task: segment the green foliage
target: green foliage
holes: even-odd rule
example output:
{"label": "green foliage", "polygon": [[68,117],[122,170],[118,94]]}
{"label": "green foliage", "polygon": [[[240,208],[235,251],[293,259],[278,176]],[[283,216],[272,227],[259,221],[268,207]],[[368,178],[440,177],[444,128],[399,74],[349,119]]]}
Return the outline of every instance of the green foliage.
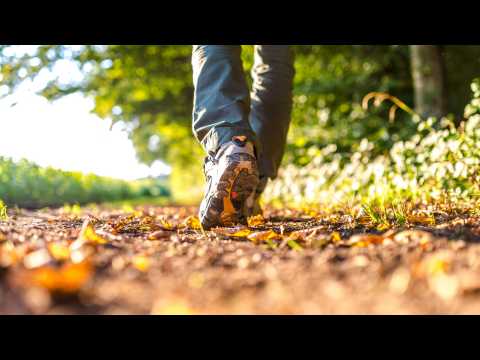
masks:
{"label": "green foliage", "polygon": [[[95,98],[94,112],[104,118],[111,118],[116,123],[122,123],[128,131],[141,161],[148,163],[161,158],[173,167],[173,189],[175,193],[185,193],[191,188],[199,189],[204,182],[199,169],[204,154],[191,133],[191,114],[193,98],[193,88],[191,70],[191,47],[187,45],[97,45],[71,46],[39,46],[20,56],[14,53],[11,46],[0,46],[0,74],[3,86],[11,91],[26,79],[34,79],[39,74],[45,74],[65,60],[74,62],[84,75],[80,81],[73,80],[65,82],[61,79],[53,79],[39,92],[51,100],[78,91]],[[343,153],[346,160],[351,153],[362,152],[362,139],[375,144],[371,151],[373,156],[387,154],[394,144],[411,138],[417,132],[417,124],[409,120],[408,115],[399,112],[395,121],[387,121],[388,111],[384,106],[366,112],[360,105],[364,95],[373,91],[390,93],[413,107],[413,93],[408,45],[295,45],[296,69],[294,92],[293,125],[291,129],[284,163],[304,166],[321,156],[330,156],[321,150],[335,144],[335,153]],[[468,84],[480,65],[480,46],[444,46],[444,53],[447,81],[449,95],[449,107],[454,115],[453,121],[457,126],[461,119],[462,106],[468,101]],[[243,46],[243,57],[247,73],[253,61],[252,46]],[[186,181],[187,172],[196,174]]]}
{"label": "green foliage", "polygon": [[377,143],[379,152],[386,149],[396,140],[412,133],[412,128],[399,121],[394,123],[385,121],[385,110],[379,109],[373,112],[367,112],[362,109],[361,102],[364,95],[373,91],[389,92],[411,103],[412,97],[412,88],[410,76],[408,50],[408,46],[375,46],[358,45],[354,46],[296,46],[296,72],[294,92],[293,126],[289,136],[289,143],[287,161],[302,165],[309,163],[313,157],[320,154],[320,148],[335,143],[339,152],[349,152],[357,148],[361,139],[366,138]]}
{"label": "green foliage", "polygon": [[0,202],[0,220],[8,220],[7,207],[1,199]]}
{"label": "green foliage", "polygon": [[50,206],[61,206],[67,203],[85,204],[95,202],[103,202],[149,196],[162,196],[166,197],[170,195],[165,185],[153,179],[148,179],[131,182],[76,172],[61,171],[49,167],[43,168],[26,160],[22,160],[16,163],[9,159],[0,157],[0,193],[5,204],[36,208]]}
{"label": "green foliage", "polygon": [[[434,119],[430,118],[419,121],[411,121],[416,127],[416,133],[408,139],[394,143],[388,153],[377,155],[376,145],[364,138],[360,143],[358,150],[351,153],[338,153],[334,144],[321,150],[321,156],[314,159],[307,166],[301,167],[291,164],[282,170],[279,178],[266,190],[266,201],[279,200],[297,205],[328,206],[342,206],[346,204],[393,204],[399,199],[425,203],[448,201],[463,202],[477,199],[480,193],[480,88],[478,80],[473,83],[474,98],[464,111],[468,118],[457,126],[451,118]],[[373,211],[371,206],[364,206],[363,211],[377,223],[383,222],[382,212]],[[399,207],[394,215],[401,221],[404,211]]]}

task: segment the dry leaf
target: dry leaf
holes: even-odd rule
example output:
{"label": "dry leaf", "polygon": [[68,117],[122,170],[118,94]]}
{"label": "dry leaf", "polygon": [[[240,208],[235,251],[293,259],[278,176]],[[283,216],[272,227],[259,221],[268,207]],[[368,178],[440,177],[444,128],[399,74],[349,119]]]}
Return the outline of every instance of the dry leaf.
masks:
{"label": "dry leaf", "polygon": [[151,240],[153,240],[166,239],[170,237],[172,233],[171,231],[159,230],[157,231],[155,231],[148,235],[148,239]]}
{"label": "dry leaf", "polygon": [[144,272],[148,271],[151,265],[150,259],[145,256],[137,255],[138,256],[134,256],[132,260],[132,265],[138,270]]}
{"label": "dry leaf", "polygon": [[93,244],[97,244],[102,245],[108,243],[108,241],[104,238],[100,236],[96,233],[94,228],[90,220],[88,218],[83,224],[82,229],[79,236],[77,240],[80,240],[80,242],[85,242]]}
{"label": "dry leaf", "polygon": [[301,245],[299,244],[295,240],[291,239],[287,241],[287,245],[293,250],[298,251],[302,251],[303,249]]}
{"label": "dry leaf", "polygon": [[195,216],[190,216],[186,218],[182,225],[185,227],[190,228],[196,230],[202,230],[202,228],[200,220]]}
{"label": "dry leaf", "polygon": [[125,231],[125,229],[135,218],[135,214],[131,214],[127,216],[120,219],[116,222],[111,222],[109,223],[112,228],[112,232],[113,234],[117,234]]}
{"label": "dry leaf", "polygon": [[348,245],[356,247],[365,247],[371,244],[377,245],[382,244],[385,240],[387,238],[382,235],[366,234],[359,234],[352,236],[348,241]]}
{"label": "dry leaf", "polygon": [[426,225],[434,225],[435,223],[435,218],[431,216],[425,215],[409,215],[407,216],[407,220],[410,224],[411,223]]}
{"label": "dry leaf", "polygon": [[47,248],[51,255],[55,260],[61,261],[68,260],[70,257],[70,251],[69,247],[62,244],[56,243],[48,243]]}
{"label": "dry leaf", "polygon": [[150,216],[146,216],[141,219],[139,224],[138,229],[142,231],[154,231],[159,229],[160,227],[161,226],[157,225],[154,218]]}
{"label": "dry leaf", "polygon": [[238,231],[237,231],[229,235],[229,236],[236,237],[246,237],[251,234],[251,231],[248,229],[243,229]]}
{"label": "dry leaf", "polygon": [[164,219],[161,219],[160,221],[161,227],[165,230],[173,230],[174,228],[174,227],[171,223]]}
{"label": "dry leaf", "polygon": [[227,228],[218,228],[211,230],[218,234],[231,237],[246,237],[252,233],[252,231],[246,227],[242,226],[241,227]]}
{"label": "dry leaf", "polygon": [[260,213],[259,215],[253,216],[248,218],[247,220],[248,226],[252,227],[264,225],[265,224],[265,220],[263,216]]}
{"label": "dry leaf", "polygon": [[75,293],[84,286],[93,274],[93,266],[88,262],[84,262],[77,264],[68,263],[59,268],[48,266],[40,267],[36,269],[27,271],[20,276],[19,281],[19,285],[27,287],[32,286],[36,286],[44,288],[52,292],[71,293]]}
{"label": "dry leaf", "polygon": [[281,239],[281,235],[280,235],[276,233],[272,230],[267,230],[269,231],[264,231],[252,233],[247,236],[247,238],[251,241],[255,242],[271,240]]}
{"label": "dry leaf", "polygon": [[341,236],[339,232],[335,231],[333,232],[332,232],[331,236],[331,240],[333,243],[337,243],[342,241]]}

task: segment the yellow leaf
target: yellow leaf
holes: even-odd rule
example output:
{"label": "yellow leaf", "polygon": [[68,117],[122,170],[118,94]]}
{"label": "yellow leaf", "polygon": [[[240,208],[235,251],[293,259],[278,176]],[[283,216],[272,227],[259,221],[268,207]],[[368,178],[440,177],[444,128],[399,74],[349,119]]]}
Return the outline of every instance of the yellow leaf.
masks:
{"label": "yellow leaf", "polygon": [[138,270],[144,272],[148,271],[148,268],[149,270],[151,264],[150,260],[146,257],[144,256],[138,255],[132,258],[132,265]]}
{"label": "yellow leaf", "polygon": [[96,233],[94,228],[90,221],[90,220],[87,219],[84,223],[78,239],[85,242],[89,243],[102,245],[108,243],[108,241]]}
{"label": "yellow leaf", "polygon": [[237,227],[233,228],[219,228],[212,230],[218,234],[226,236],[235,237],[246,237],[251,234],[251,230],[250,230],[246,227]]}
{"label": "yellow leaf", "polygon": [[301,251],[303,250],[302,246],[298,244],[295,240],[292,239],[287,241],[287,245],[292,249],[296,251]]}
{"label": "yellow leaf", "polygon": [[281,237],[282,236],[276,233],[272,230],[267,230],[269,231],[264,231],[252,233],[247,236],[248,239],[254,242],[265,241],[269,240],[280,239]]}
{"label": "yellow leaf", "polygon": [[342,241],[341,236],[339,232],[335,231],[333,233],[332,231],[331,238],[333,243],[337,243]]}
{"label": "yellow leaf", "polygon": [[237,237],[245,237],[251,234],[251,231],[248,229],[242,229],[230,235],[230,236]]}
{"label": "yellow leaf", "polygon": [[70,257],[70,251],[69,247],[58,243],[48,243],[47,248],[53,258],[60,261],[69,259]]}
{"label": "yellow leaf", "polygon": [[247,220],[248,226],[252,227],[259,226],[265,224],[265,220],[263,216],[260,213],[259,215],[253,216],[248,218]]}
{"label": "yellow leaf", "polygon": [[198,230],[202,230],[202,227],[199,219],[195,216],[190,216],[183,222],[183,226],[193,229]]}
{"label": "yellow leaf", "polygon": [[349,245],[357,247],[365,247],[371,244],[373,244],[378,245],[383,243],[386,238],[385,237],[381,235],[367,234],[359,234],[351,237],[348,242]]}
{"label": "yellow leaf", "polygon": [[381,224],[377,226],[377,230],[382,231],[388,230],[391,226],[389,224],[385,223],[384,223],[382,224]]}
{"label": "yellow leaf", "polygon": [[153,315],[193,315],[197,312],[191,307],[187,301],[182,298],[174,298],[167,300],[162,300],[155,302],[152,308],[151,313]]}
{"label": "yellow leaf", "polygon": [[408,215],[407,218],[408,222],[413,223],[430,225],[434,225],[435,223],[435,221],[434,217],[429,216],[425,215]]}
{"label": "yellow leaf", "polygon": [[163,226],[163,229],[168,230],[173,230],[174,227],[173,226],[171,223],[164,219],[161,219],[160,222],[162,228]]}
{"label": "yellow leaf", "polygon": [[21,276],[21,285],[26,286],[37,286],[45,288],[52,292],[73,293],[77,292],[80,288],[84,286],[91,277],[93,273],[92,265],[88,262],[84,262],[77,264],[66,264],[59,268],[55,268],[50,266],[46,266],[31,270],[25,273]]}
{"label": "yellow leaf", "polygon": [[357,222],[362,225],[370,225],[372,222],[371,218],[368,216],[362,216],[358,218],[357,217]]}

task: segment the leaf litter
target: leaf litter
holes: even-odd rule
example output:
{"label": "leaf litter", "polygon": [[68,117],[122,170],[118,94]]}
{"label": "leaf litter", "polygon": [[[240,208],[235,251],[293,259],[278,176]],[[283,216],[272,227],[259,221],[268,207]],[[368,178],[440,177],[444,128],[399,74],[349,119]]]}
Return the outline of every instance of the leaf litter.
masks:
{"label": "leaf litter", "polygon": [[[264,216],[249,217],[247,224],[208,231],[202,229],[194,207],[144,207],[128,209],[129,213],[99,207],[94,210],[75,209],[75,219],[66,211],[49,210],[41,213],[22,211],[0,225],[0,289],[4,295],[0,300],[0,313],[9,313],[8,297],[15,297],[14,301],[25,306],[24,313],[50,313],[69,307],[72,313],[80,313],[92,308],[99,313],[282,313],[324,313],[365,312],[364,303],[370,303],[368,313],[382,313],[390,305],[393,312],[428,313],[471,312],[480,290],[480,251],[478,243],[480,220],[471,215],[460,222],[453,216],[440,223],[428,212],[411,212],[401,227],[390,224],[382,230],[378,223],[384,220],[340,214],[324,214],[320,211],[287,209],[281,210],[268,209]],[[405,304],[385,302],[390,296],[401,296]],[[67,306],[57,295],[70,295]]]}

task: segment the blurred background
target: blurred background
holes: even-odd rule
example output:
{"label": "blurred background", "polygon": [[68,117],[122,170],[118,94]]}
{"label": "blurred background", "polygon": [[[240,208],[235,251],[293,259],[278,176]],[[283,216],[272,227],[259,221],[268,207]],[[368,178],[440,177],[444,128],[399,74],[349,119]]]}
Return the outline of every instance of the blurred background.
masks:
{"label": "blurred background", "polygon": [[[126,45],[85,45],[23,46],[0,45],[0,199],[10,206],[39,207],[134,199],[152,199],[185,204],[199,202],[203,189],[202,163],[204,154],[191,133],[191,116],[193,97],[191,66],[191,45],[134,46]],[[415,149],[428,134],[437,133],[437,143],[449,141],[466,120],[477,113],[478,88],[474,80],[480,73],[480,46],[372,45],[293,45],[296,61],[293,120],[282,172],[266,193],[266,200],[296,203],[320,203],[337,193],[341,202],[359,196],[372,196],[371,186],[379,188],[378,178],[388,179],[389,196],[396,196],[397,190],[410,197],[415,196],[424,184],[430,184],[428,190],[456,189],[476,191],[468,174],[455,175],[456,167],[451,171],[453,184],[445,174],[435,172],[429,179],[420,178],[418,161],[431,166],[424,153],[402,148],[407,144]],[[376,106],[361,106],[365,96],[372,92],[389,94],[402,103],[385,105],[390,99],[377,97]],[[248,81],[253,58],[253,46],[244,45],[243,55]],[[358,174],[358,182],[352,182],[351,174]],[[433,188],[431,178],[441,178]],[[394,177],[386,178],[390,166]],[[401,110],[404,105],[417,113]],[[396,158],[401,152],[402,164]],[[445,160],[453,155],[445,153]]]}

